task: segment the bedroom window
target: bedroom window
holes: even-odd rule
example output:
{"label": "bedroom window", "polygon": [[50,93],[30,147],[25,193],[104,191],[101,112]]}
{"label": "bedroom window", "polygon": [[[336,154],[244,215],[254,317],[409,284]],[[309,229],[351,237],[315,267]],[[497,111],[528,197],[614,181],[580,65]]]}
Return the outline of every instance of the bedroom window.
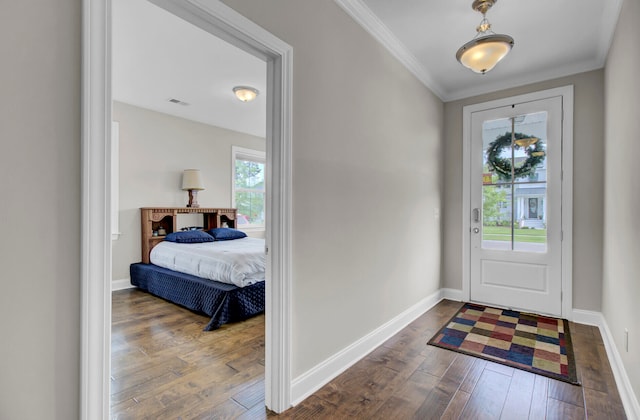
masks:
{"label": "bedroom window", "polygon": [[251,228],[264,229],[265,223],[265,165],[266,159],[265,152],[233,146],[232,149],[232,207],[237,208],[237,228],[242,229]]}

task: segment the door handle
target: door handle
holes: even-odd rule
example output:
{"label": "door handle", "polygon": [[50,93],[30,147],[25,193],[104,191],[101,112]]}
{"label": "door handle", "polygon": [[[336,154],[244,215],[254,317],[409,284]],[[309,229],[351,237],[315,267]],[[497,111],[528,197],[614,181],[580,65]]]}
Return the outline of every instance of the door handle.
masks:
{"label": "door handle", "polygon": [[478,208],[474,208],[473,211],[473,219],[474,223],[478,223],[479,221],[479,210]]}

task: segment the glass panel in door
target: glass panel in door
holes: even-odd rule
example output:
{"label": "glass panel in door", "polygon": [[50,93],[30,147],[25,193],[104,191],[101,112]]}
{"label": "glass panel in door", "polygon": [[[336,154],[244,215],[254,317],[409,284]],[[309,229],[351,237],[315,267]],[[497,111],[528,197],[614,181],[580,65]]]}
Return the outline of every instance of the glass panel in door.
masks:
{"label": "glass panel in door", "polygon": [[486,249],[542,253],[547,252],[547,214],[546,210],[547,196],[547,112],[543,111],[515,117],[484,121],[482,125],[483,151],[482,214],[482,248]]}

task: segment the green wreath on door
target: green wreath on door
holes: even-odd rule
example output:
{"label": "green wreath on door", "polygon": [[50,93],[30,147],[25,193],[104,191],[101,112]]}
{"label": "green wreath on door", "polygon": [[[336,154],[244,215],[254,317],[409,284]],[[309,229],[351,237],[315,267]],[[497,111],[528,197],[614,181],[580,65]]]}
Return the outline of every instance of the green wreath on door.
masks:
{"label": "green wreath on door", "polygon": [[[535,168],[544,160],[546,155],[542,141],[534,136],[517,133],[513,133],[513,137],[516,141],[514,145],[515,150],[523,148],[528,158],[521,165],[513,168],[513,175],[515,179],[526,177],[535,172]],[[506,147],[511,147],[512,133],[507,132],[503,135],[498,137],[494,141],[490,143],[486,153],[487,157],[487,162],[490,170],[495,172],[502,181],[510,181],[512,174],[511,158],[504,158],[500,157],[502,150]],[[533,139],[536,141],[524,147],[518,144],[517,140],[526,140]]]}

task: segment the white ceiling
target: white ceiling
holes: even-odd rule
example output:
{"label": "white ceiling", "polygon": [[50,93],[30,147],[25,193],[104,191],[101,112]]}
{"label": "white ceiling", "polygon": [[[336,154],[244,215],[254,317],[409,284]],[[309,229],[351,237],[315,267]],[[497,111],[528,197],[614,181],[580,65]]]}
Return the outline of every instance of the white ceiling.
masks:
{"label": "white ceiling", "polygon": [[445,102],[502,89],[601,68],[603,68],[623,0],[499,0],[487,14],[494,32],[508,34],[514,38],[515,44],[510,54],[491,71],[484,75],[476,74],[465,68],[456,61],[455,55],[458,48],[474,37],[482,15],[471,8],[472,0],[334,0],[348,13],[388,48],[426,85]]}
{"label": "white ceiling", "polygon": [[[475,29],[483,16],[471,8],[472,0],[333,0],[338,4],[387,48],[428,87],[445,102],[507,88],[591,70],[603,67],[623,0],[499,0],[487,15],[496,33],[508,34],[514,38],[516,44],[510,54],[491,71],[484,75],[476,74],[461,66],[455,59],[457,49],[475,36]],[[265,138],[266,124],[266,63],[144,0],[112,0],[113,52],[112,56],[113,96],[115,100],[205,123]],[[251,85],[261,92],[256,101],[243,104],[234,97],[232,88],[238,85]],[[187,102],[188,106],[167,102],[172,98]]]}
{"label": "white ceiling", "polygon": [[[202,30],[145,0],[112,0],[112,92],[114,100],[204,123],[258,136],[265,137],[266,127],[266,63],[255,57]],[[244,103],[235,98],[231,88],[239,85],[249,85],[262,92],[254,102]],[[172,98],[188,103],[189,106],[167,102]]]}

